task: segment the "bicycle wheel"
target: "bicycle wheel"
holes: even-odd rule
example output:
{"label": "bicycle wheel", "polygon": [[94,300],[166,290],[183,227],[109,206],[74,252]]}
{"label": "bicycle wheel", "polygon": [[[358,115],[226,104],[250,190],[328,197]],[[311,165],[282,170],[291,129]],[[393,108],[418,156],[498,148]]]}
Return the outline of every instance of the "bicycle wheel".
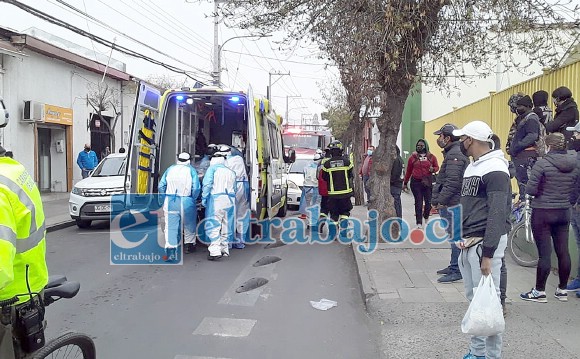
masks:
{"label": "bicycle wheel", "polygon": [[94,343],[92,339],[86,335],[73,332],[69,332],[63,334],[56,338],[50,340],[40,349],[32,355],[33,359],[55,358],[64,359],[80,358],[83,359],[96,359],[96,351]]}
{"label": "bicycle wheel", "polygon": [[526,224],[523,220],[515,226],[509,233],[507,247],[510,255],[518,265],[526,267],[533,267],[537,265],[538,261],[538,255],[537,248],[533,239],[533,235],[531,229],[531,225],[528,224],[526,232]]}

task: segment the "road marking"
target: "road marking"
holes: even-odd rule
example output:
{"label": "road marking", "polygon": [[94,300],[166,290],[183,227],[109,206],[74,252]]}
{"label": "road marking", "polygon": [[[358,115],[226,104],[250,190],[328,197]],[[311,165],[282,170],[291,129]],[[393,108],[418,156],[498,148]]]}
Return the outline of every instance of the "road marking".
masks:
{"label": "road marking", "polygon": [[219,318],[205,317],[192,334],[195,335],[208,335],[224,337],[247,337],[256,323],[256,320],[248,319]]}
{"label": "road marking", "polygon": [[[269,284],[260,287],[247,292],[237,293],[236,289],[251,278],[260,277],[265,278],[271,281],[277,277],[274,273],[277,263],[284,263],[281,261],[261,267],[246,266],[235,279],[219,301],[218,304],[226,304],[251,307],[255,305],[257,301],[261,296],[263,291],[267,288],[269,288]],[[267,253],[269,255],[276,255],[281,257],[279,254],[285,247],[280,247],[275,249],[269,249]],[[265,256],[264,251],[259,251],[252,259],[249,263],[253,264],[259,259]]]}

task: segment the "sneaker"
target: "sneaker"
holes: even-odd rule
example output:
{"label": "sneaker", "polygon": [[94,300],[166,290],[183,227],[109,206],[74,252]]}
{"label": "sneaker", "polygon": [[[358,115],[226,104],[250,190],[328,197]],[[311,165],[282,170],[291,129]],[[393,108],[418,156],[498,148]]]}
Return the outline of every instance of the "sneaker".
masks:
{"label": "sneaker", "polygon": [[577,278],[573,280],[567,285],[566,289],[570,291],[575,291],[580,289],[580,278]]}
{"label": "sneaker", "polygon": [[187,254],[196,252],[196,246],[194,244],[190,243],[186,243],[185,245],[184,252]]}
{"label": "sneaker", "polygon": [[424,229],[423,228],[422,224],[417,224],[417,227],[415,228],[422,230],[420,229]]}
{"label": "sneaker", "polygon": [[218,259],[222,258],[222,255],[217,256],[213,256],[209,255],[208,258],[208,260],[213,261],[217,260]]}
{"label": "sneaker", "polygon": [[450,267],[446,267],[446,268],[439,270],[436,272],[438,275],[446,275],[451,273],[451,271]]}
{"label": "sneaker", "polygon": [[438,279],[438,282],[441,283],[451,283],[456,282],[462,280],[462,276],[460,272],[454,272],[447,274]]}
{"label": "sneaker", "polygon": [[466,354],[463,358],[464,359],[485,359],[485,356],[477,356],[470,353]]}
{"label": "sneaker", "polygon": [[568,301],[568,296],[567,291],[568,290],[564,289],[557,288],[555,293],[554,296],[560,301]]}
{"label": "sneaker", "polygon": [[534,288],[529,292],[520,294],[520,298],[523,300],[536,302],[541,303],[547,303],[547,298],[545,292],[542,292],[538,291]]}

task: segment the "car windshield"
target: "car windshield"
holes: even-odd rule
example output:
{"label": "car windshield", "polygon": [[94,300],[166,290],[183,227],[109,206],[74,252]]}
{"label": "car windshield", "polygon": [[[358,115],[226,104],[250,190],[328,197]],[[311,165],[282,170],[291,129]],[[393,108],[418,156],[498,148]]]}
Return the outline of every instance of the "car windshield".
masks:
{"label": "car windshield", "polygon": [[289,172],[292,173],[303,173],[304,171],[304,169],[310,162],[311,164],[312,160],[306,159],[297,159],[291,166]]}
{"label": "car windshield", "polygon": [[108,157],[103,160],[95,170],[92,175],[92,177],[99,177],[120,176],[124,175],[125,167],[126,157]]}

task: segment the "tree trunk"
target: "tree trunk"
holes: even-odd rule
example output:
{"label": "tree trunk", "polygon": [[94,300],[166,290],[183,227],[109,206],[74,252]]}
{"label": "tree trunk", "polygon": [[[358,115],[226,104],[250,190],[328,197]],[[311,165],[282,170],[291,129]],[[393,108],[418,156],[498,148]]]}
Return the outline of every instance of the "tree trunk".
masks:
{"label": "tree trunk", "polygon": [[390,94],[383,102],[381,108],[382,112],[380,116],[377,120],[377,126],[380,132],[380,140],[378,146],[373,153],[373,165],[371,171],[371,176],[369,182],[372,194],[369,208],[376,209],[379,213],[379,223],[389,218],[396,216],[393,199],[390,193],[390,184],[391,170],[393,162],[396,157],[396,145],[397,137],[402,119],[402,115],[406,98],[401,96],[396,96]]}
{"label": "tree trunk", "polygon": [[355,205],[365,205],[364,196],[364,184],[361,177],[359,177],[360,170],[361,170],[364,158],[363,151],[364,151],[363,144],[363,137],[364,123],[355,118],[356,121],[351,122],[352,125],[350,130],[352,134],[352,143],[354,163],[354,169],[353,167],[354,175],[354,189]]}

